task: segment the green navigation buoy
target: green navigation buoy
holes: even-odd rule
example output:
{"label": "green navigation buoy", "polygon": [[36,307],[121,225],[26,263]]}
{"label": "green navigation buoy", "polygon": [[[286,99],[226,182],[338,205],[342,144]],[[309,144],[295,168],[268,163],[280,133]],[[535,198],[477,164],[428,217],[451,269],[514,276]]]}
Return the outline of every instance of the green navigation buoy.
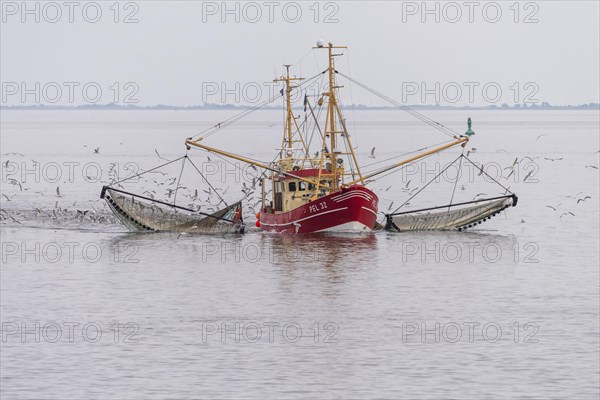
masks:
{"label": "green navigation buoy", "polygon": [[472,122],[470,116],[467,121],[468,129],[465,133],[465,135],[469,136],[469,137],[475,134],[475,132],[471,130]]}

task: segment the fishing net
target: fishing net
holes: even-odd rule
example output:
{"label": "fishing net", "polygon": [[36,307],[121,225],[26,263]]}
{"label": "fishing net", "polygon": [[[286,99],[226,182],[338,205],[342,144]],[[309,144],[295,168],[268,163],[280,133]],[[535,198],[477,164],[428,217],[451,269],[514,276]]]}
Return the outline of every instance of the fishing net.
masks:
{"label": "fishing net", "polygon": [[[445,230],[454,229],[463,230],[474,226],[496,215],[505,209],[511,206],[516,206],[517,202],[516,194],[498,198],[488,199],[483,199],[472,202],[456,204],[449,206],[445,206],[387,215],[386,229],[400,231],[439,230]],[[444,207],[446,211],[433,211]]]}
{"label": "fishing net", "polygon": [[[483,167],[478,166],[462,154],[452,162],[424,186],[414,194],[393,212],[386,214],[386,229],[398,231],[450,230],[454,229],[463,230],[474,227],[498,214],[509,207],[517,205],[518,197],[486,172]],[[473,166],[479,171],[474,175],[486,177],[499,186],[505,192],[492,197],[481,197],[486,193],[480,193],[471,201],[454,202],[458,184],[460,180],[462,163],[461,159]],[[453,180],[447,181],[446,185],[451,186],[452,190],[449,204],[399,212],[398,211],[434,182],[452,166],[457,164],[457,177]],[[437,202],[441,195],[440,191],[429,197]],[[460,193],[465,189],[465,185],[461,185]]]}
{"label": "fishing net", "polygon": [[164,231],[184,233],[240,233],[243,229],[243,224],[240,218],[241,212],[241,202],[230,205],[212,214],[200,214],[192,210],[138,198],[136,196],[118,192],[114,189],[106,188],[105,198],[111,209],[124,225],[135,231]]}
{"label": "fishing net", "polygon": [[[102,188],[101,196],[107,203],[110,209],[129,230],[134,231],[194,233],[243,233],[245,229],[242,216],[241,200],[228,204],[188,158],[185,156],[160,166]],[[202,205],[197,203],[199,199],[198,189],[192,190],[180,184],[186,162],[191,163],[209,186],[209,196],[217,196],[223,207],[219,209],[215,207],[207,207],[207,212],[200,211]],[[136,177],[134,184],[147,183],[148,179],[140,179],[143,175],[174,163],[179,160],[184,160],[179,175],[179,179],[175,178],[168,179],[162,178],[162,182],[157,181],[158,177],[150,179],[152,182],[164,188],[165,194],[161,196],[159,189],[150,191],[146,190],[139,186],[130,191],[114,187],[128,180]],[[176,201],[178,192],[183,200],[187,202],[184,207]]]}

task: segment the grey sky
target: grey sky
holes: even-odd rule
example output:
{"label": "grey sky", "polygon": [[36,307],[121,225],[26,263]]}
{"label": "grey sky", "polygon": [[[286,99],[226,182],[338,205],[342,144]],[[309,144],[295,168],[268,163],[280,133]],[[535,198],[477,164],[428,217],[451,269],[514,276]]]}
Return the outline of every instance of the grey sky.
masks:
{"label": "grey sky", "polygon": [[[112,101],[111,83],[118,82],[121,103],[125,94],[133,92],[133,87],[123,88],[127,82],[134,82],[140,90],[132,96],[142,105],[164,104],[187,105],[221,101],[221,92],[207,97],[206,88],[212,82],[233,89],[238,81],[241,89],[251,81],[264,86],[263,99],[268,95],[268,87],[262,83],[271,81],[284,63],[296,64],[295,73],[310,76],[324,67],[325,51],[311,51],[318,37],[350,48],[337,64],[338,69],[401,101],[403,97],[411,104],[422,103],[422,82],[435,91],[435,83],[439,81],[442,100],[459,96],[453,91],[454,81],[463,90],[455,104],[485,104],[495,93],[482,94],[482,86],[491,83],[502,90],[501,103],[523,102],[526,96],[556,104],[578,104],[599,101],[599,3],[595,1],[571,1],[491,2],[428,2],[429,10],[438,9],[439,22],[435,22],[436,12],[422,16],[422,2],[319,2],[285,2],[227,3],[232,13],[223,15],[222,2],[156,1],[120,2],[119,23],[114,23],[115,9],[113,1],[99,2],[102,13],[98,23],[86,22],[82,14],[87,2],[77,2],[73,7],[73,23],[69,23],[69,8],[61,1],[56,3],[63,15],[57,23],[49,23],[56,15],[56,9],[38,3],[40,23],[35,22],[36,13],[23,15],[20,2],[3,1],[2,6],[1,53],[1,79],[5,90],[7,82],[45,85],[49,82],[76,82],[74,104],[83,104],[81,85],[96,81],[103,91],[102,104]],[[377,104],[372,96],[354,86],[343,95],[346,102]],[[22,96],[3,93],[2,105],[20,104]],[[132,13],[138,23],[122,23],[123,18]],[[94,19],[95,8],[87,5],[87,18]],[[64,92],[58,103],[68,103],[67,88],[63,86]],[[435,103],[435,94],[429,94],[424,103]],[[469,100],[469,86],[464,82],[471,82],[474,98]],[[503,14],[493,24],[498,7]],[[29,94],[26,104],[32,104],[36,100]],[[225,101],[233,103],[235,95],[228,95]],[[458,9],[463,15],[453,24]],[[36,2],[28,2],[28,7],[35,10]],[[301,9],[302,15],[296,19],[296,9]],[[469,10],[475,22],[469,23]],[[417,93],[408,95],[407,91],[416,89]]]}

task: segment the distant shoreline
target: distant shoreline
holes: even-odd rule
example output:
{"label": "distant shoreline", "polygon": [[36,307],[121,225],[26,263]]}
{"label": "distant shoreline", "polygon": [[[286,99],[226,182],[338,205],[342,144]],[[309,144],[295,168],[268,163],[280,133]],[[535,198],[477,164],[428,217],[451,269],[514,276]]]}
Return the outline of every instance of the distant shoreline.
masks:
{"label": "distant shoreline", "polygon": [[[134,111],[153,111],[160,110],[183,111],[192,111],[237,110],[246,110],[251,109],[255,106],[249,105],[215,104],[209,104],[190,106],[157,105],[151,106],[123,105],[111,103],[112,104],[99,105],[93,104],[73,106],[40,105],[8,106],[0,106],[0,111],[21,110],[67,110],[71,111],[88,110],[111,110]],[[578,105],[550,105],[546,102],[541,105],[533,104],[528,106],[518,104],[511,106],[504,104],[499,106],[495,105],[483,106],[454,106],[432,105],[408,105],[407,108],[418,110],[600,110],[600,103],[593,103]],[[359,104],[344,107],[348,110],[364,110],[368,111],[383,110],[395,110],[399,107],[381,106],[368,106]],[[268,106],[263,106],[262,110],[280,110],[282,107]],[[292,108],[299,110],[303,110],[302,106]]]}

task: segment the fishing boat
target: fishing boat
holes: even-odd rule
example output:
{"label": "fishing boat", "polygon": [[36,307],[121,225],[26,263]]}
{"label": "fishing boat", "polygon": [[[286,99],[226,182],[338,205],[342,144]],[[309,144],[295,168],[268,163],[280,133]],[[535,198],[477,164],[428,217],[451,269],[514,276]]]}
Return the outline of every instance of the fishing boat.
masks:
{"label": "fishing boat", "polygon": [[[206,138],[238,120],[261,106],[256,107],[220,123],[196,137],[187,138],[186,143],[188,150],[193,147],[250,164],[265,171],[259,180],[262,193],[261,207],[257,215],[256,226],[265,231],[296,233],[335,232],[370,232],[377,228],[378,197],[368,186],[376,177],[431,155],[454,147],[465,146],[469,140],[469,134],[460,135],[401,105],[397,105],[436,129],[443,128],[450,137],[448,142],[427,148],[403,160],[364,174],[357,159],[338,99],[338,92],[343,86],[338,85],[336,76],[340,75],[376,94],[382,95],[336,70],[335,58],[341,56],[345,46],[336,46],[319,41],[314,49],[322,49],[328,52],[328,68],[307,80],[290,74],[290,65],[285,65],[285,74],[273,81],[285,85],[279,93],[284,98],[286,113],[282,143],[274,162],[265,163],[207,145]],[[304,97],[304,113],[312,119],[319,134],[316,153],[301,127],[306,125],[308,118],[303,122],[293,112],[291,94],[319,76],[326,76],[327,84],[313,107],[308,97]],[[315,107],[325,111],[324,125],[320,123],[315,114]],[[393,216],[388,216],[388,229],[394,229]],[[480,212],[474,220],[487,218],[487,212]],[[469,224],[474,222],[472,218],[464,223]],[[267,183],[271,187],[267,193]]]}

